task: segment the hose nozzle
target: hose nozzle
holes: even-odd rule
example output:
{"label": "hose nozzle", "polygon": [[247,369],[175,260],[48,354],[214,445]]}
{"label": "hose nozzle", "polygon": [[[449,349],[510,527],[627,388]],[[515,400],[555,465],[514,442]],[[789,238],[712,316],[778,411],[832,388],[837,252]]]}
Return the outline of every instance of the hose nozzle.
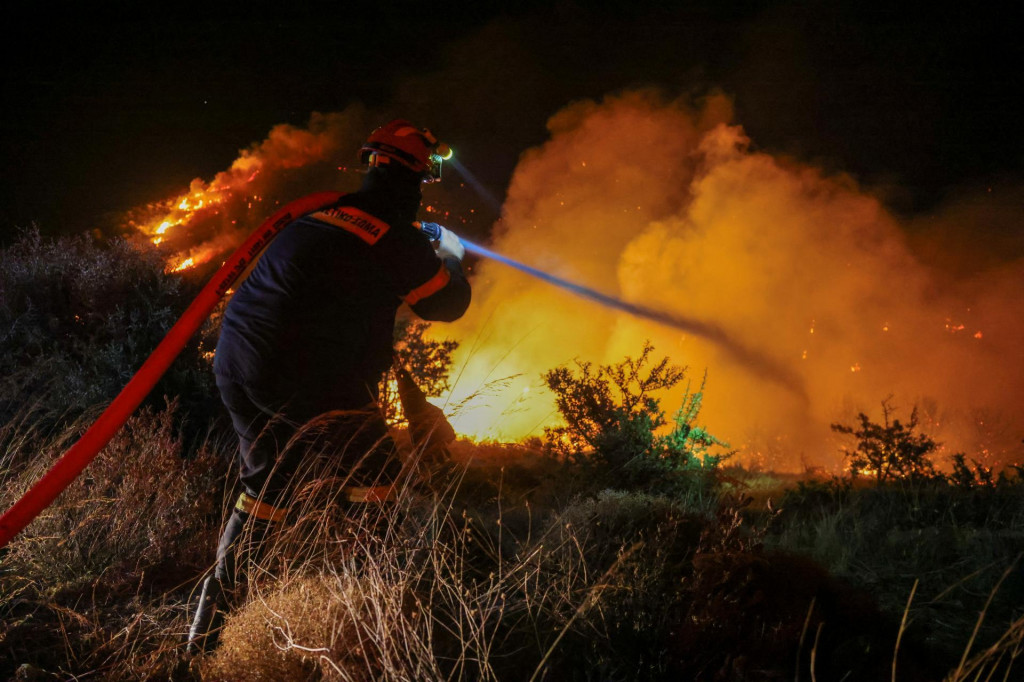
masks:
{"label": "hose nozzle", "polygon": [[432,241],[436,241],[440,239],[442,231],[442,227],[438,223],[428,222],[420,222],[414,224]]}

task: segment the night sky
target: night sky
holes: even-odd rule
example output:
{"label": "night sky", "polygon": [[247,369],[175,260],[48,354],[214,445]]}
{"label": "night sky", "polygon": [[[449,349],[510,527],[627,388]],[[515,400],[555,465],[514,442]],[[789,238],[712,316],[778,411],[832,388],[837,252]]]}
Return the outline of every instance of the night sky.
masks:
{"label": "night sky", "polygon": [[1022,11],[962,3],[951,9],[894,10],[886,3],[747,2],[735,4],[705,0],[663,9],[668,3],[516,3],[517,9],[498,11],[481,4],[383,3],[372,12],[334,3],[304,10],[283,2],[274,10],[236,2],[224,9],[191,3],[188,11],[155,5],[113,4],[67,10],[64,3],[18,2],[4,6],[10,39],[3,42],[4,105],[0,118],[3,171],[0,189],[0,243],[8,243],[14,228],[35,221],[45,233],[74,232],[111,225],[128,208],[180,192],[194,176],[210,178],[277,123],[305,124],[312,111],[340,111],[353,102],[412,118],[448,141],[500,197],[521,152],[546,140],[545,120],[569,102],[633,87],[655,86],[672,95],[723,91],[735,99],[737,118],[759,148],[853,175],[899,214],[920,216],[959,194],[993,186],[1005,189],[992,195],[1024,214],[1019,188],[1022,175]]}

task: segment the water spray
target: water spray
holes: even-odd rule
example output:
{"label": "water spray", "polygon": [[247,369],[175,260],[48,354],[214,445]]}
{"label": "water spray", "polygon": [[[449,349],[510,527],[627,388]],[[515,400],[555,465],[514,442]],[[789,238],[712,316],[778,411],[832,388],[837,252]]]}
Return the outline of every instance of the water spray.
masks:
{"label": "water spray", "polygon": [[[467,252],[496,261],[569,292],[607,307],[706,339],[723,349],[734,359],[759,376],[782,386],[799,397],[803,402],[807,403],[807,395],[802,379],[793,370],[761,352],[742,344],[717,325],[627,301],[562,278],[505,256],[465,239],[459,238]],[[431,240],[440,239],[442,226],[431,222],[422,222],[419,227]]]}

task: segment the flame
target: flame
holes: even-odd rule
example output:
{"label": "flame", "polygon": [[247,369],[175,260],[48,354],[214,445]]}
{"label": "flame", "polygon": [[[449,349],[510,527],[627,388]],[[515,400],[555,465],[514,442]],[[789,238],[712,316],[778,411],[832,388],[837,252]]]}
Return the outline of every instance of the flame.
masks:
{"label": "flame", "polygon": [[190,257],[183,260],[176,265],[170,267],[170,270],[174,272],[178,272],[192,268],[196,265],[195,258]]}
{"label": "flame", "polygon": [[178,271],[209,261],[242,241],[247,231],[256,226],[282,200],[269,195],[290,171],[312,167],[328,169],[332,179],[323,181],[326,188],[337,184],[336,173],[344,168],[331,158],[343,151],[354,156],[353,147],[368,126],[362,122],[366,115],[358,107],[335,114],[313,114],[307,129],[284,124],[273,127],[265,140],[242,151],[228,169],[215,175],[212,180],[194,179],[185,191],[178,195],[133,211],[125,223],[154,244],[169,250],[168,270]]}
{"label": "flame", "polygon": [[847,471],[854,476],[872,478],[876,478],[879,473],[879,469],[867,466],[858,469],[853,467],[848,467]]}
{"label": "flame", "polygon": [[[199,179],[194,179],[185,195],[153,204],[148,207],[148,216],[140,220],[132,220],[128,223],[155,245],[164,244],[178,236],[177,232],[199,220],[208,219],[217,214],[217,210],[234,196],[231,187],[216,181],[208,184]],[[208,261],[216,255],[215,249],[195,249],[189,245],[189,256],[177,255],[169,258],[168,271],[178,271],[188,269],[198,263]]]}

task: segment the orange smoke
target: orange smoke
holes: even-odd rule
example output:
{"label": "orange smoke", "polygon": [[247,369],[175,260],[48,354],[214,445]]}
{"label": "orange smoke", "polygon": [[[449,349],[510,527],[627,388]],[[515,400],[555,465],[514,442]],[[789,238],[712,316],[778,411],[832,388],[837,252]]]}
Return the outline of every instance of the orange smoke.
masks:
{"label": "orange smoke", "polygon": [[[741,342],[797,373],[806,385],[809,402],[762,379],[708,341],[609,311],[492,262],[480,262],[474,274],[474,301],[463,321],[433,327],[435,335],[459,340],[446,407],[458,432],[477,438],[520,439],[558,421],[541,374],[574,359],[612,363],[639,352],[646,338],[676,363],[689,366],[694,386],[709,372],[702,421],[750,461],[775,468],[841,464],[829,423],[851,421],[858,410],[877,416],[880,402],[891,394],[902,415],[918,403],[923,428],[952,452],[962,450],[990,465],[1020,459],[1024,422],[1024,359],[1018,345],[1024,334],[1024,262],[990,263],[955,275],[922,264],[915,254],[927,252],[932,263],[949,262],[949,250],[916,224],[914,250],[907,245],[907,227],[849,177],[828,175],[810,166],[753,150],[724,95],[711,96],[695,105],[643,91],[568,106],[549,120],[550,141],[523,154],[508,189],[502,220],[492,229],[493,249],[556,275],[642,305],[713,323]],[[353,188],[356,178],[345,174],[365,133],[378,123],[357,106],[338,114],[314,115],[307,130],[281,125],[208,183],[195,179],[187,193],[136,212],[132,224],[170,253],[169,268],[198,264],[231,248],[278,204],[314,190]],[[425,190],[432,209],[457,230],[459,216],[444,186]],[[939,215],[937,235],[958,233]],[[678,406],[681,391],[662,400],[668,412]]]}
{"label": "orange smoke", "polygon": [[[848,176],[827,176],[815,168],[753,151],[741,128],[732,124],[728,99],[712,96],[697,107],[666,101],[651,93],[628,93],[602,102],[571,105],[550,120],[551,141],[524,154],[514,176],[493,248],[504,254],[622,298],[715,323],[747,344],[792,367],[807,383],[810,405],[763,381],[706,341],[604,310],[491,262],[479,265],[471,311],[454,329],[462,345],[455,359],[460,377],[450,403],[462,406],[453,422],[460,431],[480,437],[518,438],[557,421],[550,397],[535,396],[543,371],[576,358],[609,363],[638,352],[646,338],[677,363],[688,365],[695,383],[707,368],[709,375],[703,420],[747,458],[775,467],[838,463],[828,425],[835,421],[849,421],[858,409],[872,414],[890,393],[907,412],[917,402],[928,417],[924,427],[953,451],[962,449],[989,462],[1019,458],[1024,386],[1024,361],[1017,347],[1024,325],[1016,313],[1024,302],[1024,263],[948,286],[917,261],[905,243],[903,226]],[[984,415],[998,415],[999,424],[1011,424],[996,447],[981,447]],[[488,380],[513,376],[504,387],[487,387]],[[673,410],[680,396],[665,396],[665,405]]]}

